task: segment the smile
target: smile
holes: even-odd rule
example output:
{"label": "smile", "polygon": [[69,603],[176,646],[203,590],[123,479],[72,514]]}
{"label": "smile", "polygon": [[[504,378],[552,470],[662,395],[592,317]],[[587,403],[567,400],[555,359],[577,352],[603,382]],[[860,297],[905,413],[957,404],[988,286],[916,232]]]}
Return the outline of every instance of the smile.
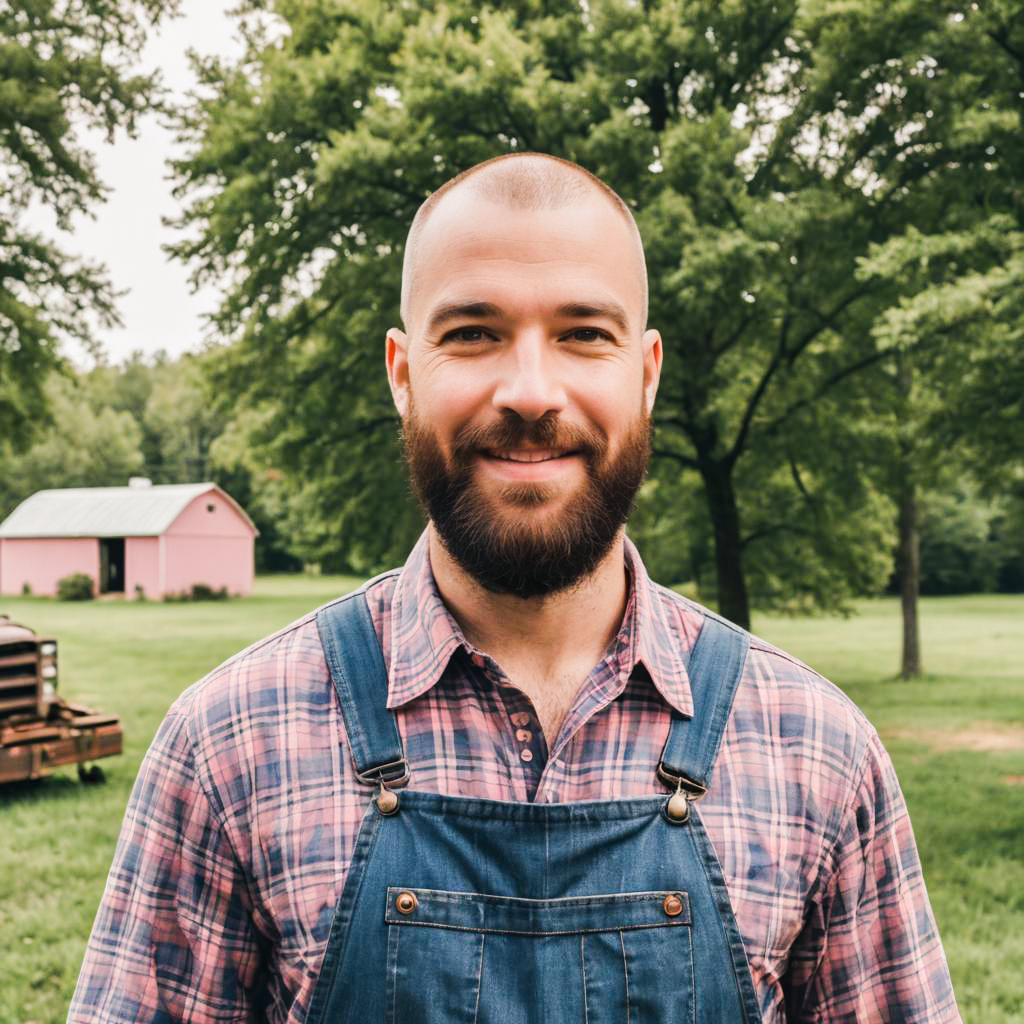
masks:
{"label": "smile", "polygon": [[537,449],[539,450],[493,450],[485,452],[489,457],[503,461],[518,463],[537,463],[551,461],[571,456],[576,453],[569,451],[562,451]]}

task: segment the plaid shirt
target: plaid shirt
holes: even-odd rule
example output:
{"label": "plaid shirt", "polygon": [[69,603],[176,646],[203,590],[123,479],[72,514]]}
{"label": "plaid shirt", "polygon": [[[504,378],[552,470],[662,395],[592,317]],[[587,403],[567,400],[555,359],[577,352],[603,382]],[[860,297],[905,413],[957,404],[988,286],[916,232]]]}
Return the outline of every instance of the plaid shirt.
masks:
{"label": "plaid shirt", "polygon": [[[230,660],[180,696],[160,727],[135,784],[69,1015],[72,1024],[266,1021],[296,1024],[304,1019],[370,791],[355,779],[343,727],[312,613]],[[899,784],[875,731],[843,693],[802,664],[754,638],[708,794],[698,806],[722,866],[765,1021],[949,1022],[960,1021]],[[567,802],[653,796],[666,792],[654,774],[669,726],[669,706],[690,715],[691,693],[684,658],[702,627],[702,609],[651,582],[633,546],[626,542],[631,588],[621,629],[579,691],[550,752],[531,705],[490,657],[469,645],[435,589],[424,537],[402,569],[372,580],[365,589],[390,672],[388,706],[395,710],[417,789],[493,800]]]}

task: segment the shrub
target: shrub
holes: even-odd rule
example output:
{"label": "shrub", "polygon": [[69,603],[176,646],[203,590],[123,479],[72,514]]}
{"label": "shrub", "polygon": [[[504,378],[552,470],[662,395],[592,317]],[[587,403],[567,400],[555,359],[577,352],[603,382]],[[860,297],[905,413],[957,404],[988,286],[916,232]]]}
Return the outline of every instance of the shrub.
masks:
{"label": "shrub", "polygon": [[91,600],[94,596],[94,586],[92,578],[88,575],[83,573],[73,573],[58,580],[58,587],[57,596],[59,600],[74,601]]}
{"label": "shrub", "polygon": [[177,603],[195,601],[207,601],[226,600],[229,596],[227,588],[223,587],[215,589],[207,584],[198,583],[193,585],[189,591],[185,592],[166,594],[162,600],[166,603]]}

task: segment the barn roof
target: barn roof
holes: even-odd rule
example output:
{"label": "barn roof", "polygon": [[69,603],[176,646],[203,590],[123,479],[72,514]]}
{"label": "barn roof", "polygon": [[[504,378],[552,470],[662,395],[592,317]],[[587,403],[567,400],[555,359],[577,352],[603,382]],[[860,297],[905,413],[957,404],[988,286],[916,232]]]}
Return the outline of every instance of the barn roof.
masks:
{"label": "barn roof", "polygon": [[23,501],[0,525],[0,538],[93,537],[157,536],[165,532],[195,497],[214,491],[226,499],[255,531],[255,526],[241,507],[213,482],[191,484],[56,489],[39,491]]}

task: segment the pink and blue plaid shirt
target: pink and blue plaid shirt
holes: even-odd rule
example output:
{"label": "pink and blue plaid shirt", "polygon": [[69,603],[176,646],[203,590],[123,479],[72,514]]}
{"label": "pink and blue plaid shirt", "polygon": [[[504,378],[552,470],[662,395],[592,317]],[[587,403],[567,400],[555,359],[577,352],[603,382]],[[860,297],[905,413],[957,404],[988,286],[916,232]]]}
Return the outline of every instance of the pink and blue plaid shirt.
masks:
{"label": "pink and blue plaid shirt", "polygon": [[[72,1024],[303,1022],[370,790],[357,781],[312,613],[233,658],[182,694],[170,710],[141,766],[68,1018]],[[767,1022],[953,1022],[960,1021],[899,784],[875,731],[841,691],[793,659],[755,637],[701,814],[722,866],[763,1015]],[[424,537],[402,569],[372,580],[365,589],[390,672],[388,706],[395,711],[417,789],[493,800],[567,802],[643,797],[665,793],[654,773],[669,727],[669,706],[690,715],[693,703],[684,658],[702,627],[700,607],[651,582],[635,549],[627,542],[630,595],[620,631],[581,687],[550,751],[531,705],[493,660],[467,642],[436,590]]]}

